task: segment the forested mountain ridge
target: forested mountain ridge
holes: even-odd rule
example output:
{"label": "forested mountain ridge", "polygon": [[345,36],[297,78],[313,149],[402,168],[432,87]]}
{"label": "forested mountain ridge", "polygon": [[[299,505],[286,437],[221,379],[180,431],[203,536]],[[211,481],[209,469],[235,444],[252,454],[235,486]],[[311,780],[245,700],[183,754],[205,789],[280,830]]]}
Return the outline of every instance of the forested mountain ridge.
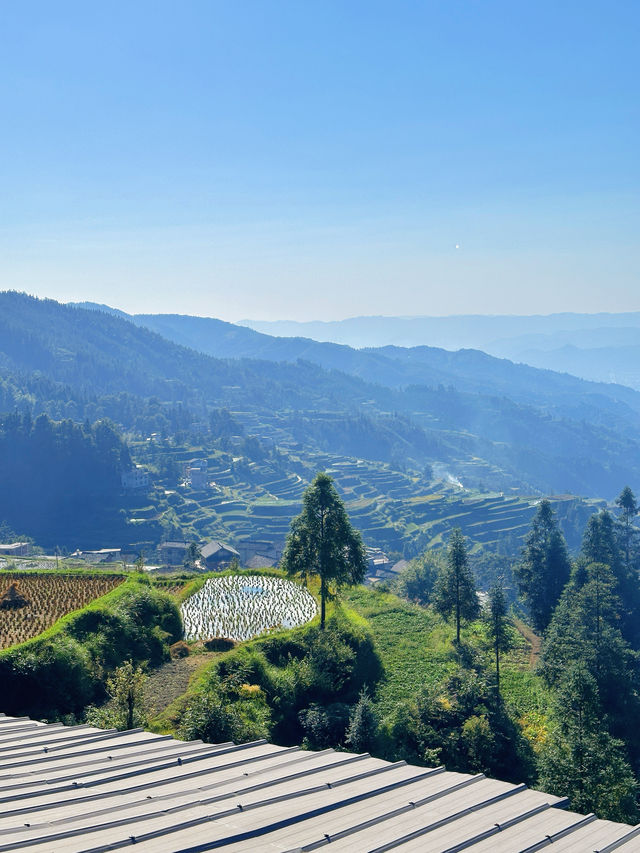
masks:
{"label": "forested mountain ridge", "polygon": [[[519,488],[612,497],[623,480],[640,481],[640,442],[635,432],[636,415],[631,404],[602,396],[586,401],[579,395],[563,410],[559,393],[554,405],[526,405],[503,396],[477,394],[420,383],[402,389],[371,383],[342,371],[324,369],[310,361],[282,362],[248,359],[217,359],[186,348],[113,314],[70,307],[16,293],[0,293],[0,401],[5,411],[15,409],[57,414],[61,397],[70,417],[83,420],[90,413],[110,416],[130,428],[127,412],[154,399],[153,406],[187,412],[184,420],[206,418],[213,407],[257,412],[261,424],[275,420],[299,442],[322,440],[323,451],[347,452],[344,427],[316,437],[310,430],[319,413],[332,413],[365,425],[372,436],[382,428],[394,434],[395,454],[414,466],[442,460],[456,469],[483,459],[506,474],[504,482]],[[628,394],[634,406],[639,395]],[[370,452],[375,453],[375,442],[369,443]]]}
{"label": "forested mountain ridge", "polygon": [[[585,417],[586,407],[603,408],[619,416],[625,417],[625,406],[635,413],[640,413],[640,394],[624,386],[586,381],[548,368],[541,369],[495,357],[476,349],[463,349],[454,352],[437,347],[423,346],[406,348],[394,346],[374,347],[358,350],[346,345],[322,342],[300,337],[275,337],[217,319],[184,315],[140,314],[127,317],[133,322],[150,329],[168,339],[217,358],[248,358],[279,362],[305,360],[361,378],[366,381],[395,388],[405,388],[410,385],[451,386],[460,391],[493,395],[497,393],[527,404],[562,407],[566,415],[573,399],[576,416]],[[85,302],[86,307],[127,316],[118,310]],[[577,412],[578,398],[583,412]]]}

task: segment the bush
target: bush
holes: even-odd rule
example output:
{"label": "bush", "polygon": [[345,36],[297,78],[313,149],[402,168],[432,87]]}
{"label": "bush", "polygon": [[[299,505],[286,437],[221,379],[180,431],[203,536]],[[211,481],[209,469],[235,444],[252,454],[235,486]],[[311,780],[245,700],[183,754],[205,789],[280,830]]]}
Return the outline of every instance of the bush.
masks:
{"label": "bush", "polygon": [[235,648],[238,644],[233,640],[222,637],[215,637],[204,641],[204,646],[208,651],[217,652],[225,652]]}
{"label": "bush", "polygon": [[261,689],[248,689],[254,685],[239,685],[237,689],[222,683],[213,683],[192,699],[183,716],[178,736],[185,740],[201,739],[209,743],[218,743],[230,741],[241,743],[270,737],[270,713]]}
{"label": "bush", "polygon": [[344,703],[334,703],[324,706],[315,703],[299,713],[300,723],[304,732],[302,747],[309,749],[316,750],[339,747],[344,743],[346,729],[349,722],[350,707]]}
{"label": "bush", "polygon": [[430,603],[436,579],[443,565],[442,557],[432,550],[427,550],[419,557],[412,560],[406,568],[401,572],[394,585],[399,595],[408,600],[424,606]]}
{"label": "bush", "polygon": [[0,682],[3,688],[3,711],[10,714],[26,714],[38,718],[55,718],[68,713],[80,714],[87,704],[105,698],[104,683],[106,675],[126,660],[156,664],[169,657],[168,644],[181,638],[180,610],[168,596],[143,585],[137,584],[130,589],[118,594],[114,602],[92,605],[63,622],[58,629],[53,629],[45,636],[0,654]]}
{"label": "bush", "polygon": [[[382,673],[382,667],[370,635],[344,618],[328,620],[324,632],[315,626],[306,626],[288,633],[264,637],[238,648],[219,660],[209,677],[204,693],[217,694],[221,684],[227,693],[233,692],[243,700],[241,685],[257,685],[262,692],[268,714],[268,724],[276,742],[288,745],[298,743],[305,737],[308,744],[330,743],[334,745],[343,743],[349,719],[350,704],[355,703],[365,683],[374,685]],[[198,701],[198,711],[192,702],[186,707],[198,717],[198,725],[183,723],[186,732],[204,730],[202,699]],[[212,699],[211,711],[218,721],[213,729],[217,732],[224,729],[220,717],[226,715]]]}
{"label": "bush", "polygon": [[486,772],[499,778],[516,781],[530,781],[535,773],[532,751],[517,726],[511,720],[501,703],[496,704],[495,694],[482,674],[472,671],[460,671],[439,684],[423,691],[416,701],[400,703],[383,725],[387,754],[395,759],[402,758],[410,762],[432,766],[442,763],[449,769],[464,772]]}
{"label": "bush", "polygon": [[378,742],[378,719],[373,702],[366,688],[361,693],[359,699],[350,716],[349,727],[346,736],[346,743],[349,747],[357,752],[371,752],[377,750]]}
{"label": "bush", "polygon": [[95,686],[93,681],[90,656],[80,643],[68,636],[63,635],[52,639],[33,642],[24,647],[19,647],[0,657],[0,682],[3,694],[2,706],[5,713],[17,715],[26,713],[36,718],[51,719],[62,713],[79,713],[92,698]]}

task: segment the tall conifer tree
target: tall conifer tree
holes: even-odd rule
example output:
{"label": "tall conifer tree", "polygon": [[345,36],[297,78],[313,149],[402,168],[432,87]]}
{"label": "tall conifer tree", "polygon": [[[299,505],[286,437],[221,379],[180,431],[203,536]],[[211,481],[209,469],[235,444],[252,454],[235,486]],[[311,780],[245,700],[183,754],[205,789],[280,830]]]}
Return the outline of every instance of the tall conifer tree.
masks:
{"label": "tall conifer tree", "polygon": [[520,562],[514,570],[521,595],[529,609],[534,627],[538,632],[544,631],[549,623],[555,607],[570,576],[571,566],[564,538],[557,524],[554,512],[548,500],[542,500],[532,522],[532,527],[526,538]]}
{"label": "tall conifer tree", "polygon": [[500,655],[508,650],[511,646],[511,638],[508,627],[507,605],[502,584],[498,581],[491,589],[489,593],[488,612],[488,624],[489,634],[495,657],[496,687],[498,697],[500,694]]}
{"label": "tall conifer tree", "polygon": [[366,555],[360,534],[351,526],[345,507],[334,486],[331,477],[324,473],[319,473],[303,494],[303,510],[292,522],[281,564],[288,574],[306,578],[315,575],[320,579],[321,613],[321,629],[325,628],[326,602],[336,588],[345,585],[360,583],[364,580],[367,566]]}
{"label": "tall conifer tree", "polygon": [[479,615],[480,611],[473,575],[469,566],[464,538],[460,528],[455,528],[452,533],[449,544],[446,564],[440,572],[436,581],[433,601],[435,609],[447,619],[454,615],[456,627],[456,642],[460,644],[460,633],[461,621],[474,619]]}

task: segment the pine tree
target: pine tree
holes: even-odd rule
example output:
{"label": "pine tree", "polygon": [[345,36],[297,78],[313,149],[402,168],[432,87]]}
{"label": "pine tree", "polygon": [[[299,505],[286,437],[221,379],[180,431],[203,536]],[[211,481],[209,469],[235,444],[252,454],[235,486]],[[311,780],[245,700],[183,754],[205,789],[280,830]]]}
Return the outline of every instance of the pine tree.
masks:
{"label": "pine tree", "polygon": [[586,526],[581,547],[581,554],[587,563],[603,563],[610,567],[618,579],[622,581],[625,573],[615,533],[615,524],[612,516],[608,511],[604,510],[591,516]]}
{"label": "pine tree", "polygon": [[558,527],[552,507],[548,500],[542,500],[532,522],[531,530],[527,536],[520,561],[514,570],[520,593],[530,612],[534,628],[539,632],[544,631],[549,623],[555,607],[570,576],[571,566],[564,537]]}
{"label": "pine tree", "polygon": [[602,709],[596,682],[584,664],[577,663],[568,668],[556,697],[553,718],[554,725],[543,751],[540,764],[540,784],[543,789],[556,795],[569,797],[572,809],[583,812],[595,811],[601,818],[617,821],[635,822],[638,816],[635,798],[637,785],[621,741],[613,738],[604,726]]}
{"label": "pine tree", "polygon": [[621,510],[621,518],[620,523],[622,527],[622,538],[625,557],[625,563],[627,571],[631,572],[632,552],[633,541],[637,538],[637,531],[633,525],[633,520],[640,510],[634,494],[629,486],[625,486],[618,498],[617,497],[616,503]]}
{"label": "pine tree", "polygon": [[290,575],[306,578],[314,575],[320,578],[321,618],[320,628],[324,629],[326,617],[326,602],[340,586],[362,583],[366,574],[367,564],[366,555],[360,534],[350,524],[346,510],[333,484],[331,477],[324,473],[319,473],[303,495],[303,510],[292,522],[281,563],[282,568]]}
{"label": "pine tree", "polygon": [[488,620],[488,630],[495,657],[496,685],[497,694],[500,695],[500,655],[511,648],[512,642],[508,627],[507,607],[502,584],[498,581],[491,589],[489,593]]}
{"label": "pine tree", "polygon": [[357,752],[370,752],[375,750],[378,732],[378,719],[372,699],[365,687],[362,691],[351,715],[346,739],[346,743]]}
{"label": "pine tree", "polygon": [[[614,517],[605,510],[590,517],[585,530],[581,550],[582,563],[597,563],[609,566],[617,581],[618,586],[617,591],[622,602],[620,613],[622,633],[636,650],[640,644],[640,588],[637,571],[634,570],[631,558],[628,564],[621,552]],[[631,532],[630,549],[634,532],[632,527]]]}
{"label": "pine tree", "polygon": [[460,645],[460,629],[462,620],[471,620],[478,617],[480,609],[473,576],[469,566],[467,553],[464,538],[461,530],[457,528],[452,531],[447,554],[447,562],[438,575],[434,590],[433,603],[435,610],[448,619],[453,615],[455,619],[456,629],[456,643]]}

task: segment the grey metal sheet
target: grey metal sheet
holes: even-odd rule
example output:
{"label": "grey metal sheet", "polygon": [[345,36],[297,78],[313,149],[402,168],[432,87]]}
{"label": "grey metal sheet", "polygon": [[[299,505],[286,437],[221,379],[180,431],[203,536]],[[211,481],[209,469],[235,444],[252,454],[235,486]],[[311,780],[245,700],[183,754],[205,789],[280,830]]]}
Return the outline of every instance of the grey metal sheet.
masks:
{"label": "grey metal sheet", "polygon": [[559,810],[560,798],[483,777],[389,763],[369,757],[329,751],[314,753],[257,742],[247,745],[185,743],[140,731],[117,733],[88,728],[45,725],[0,715],[0,852],[71,853],[124,849],[134,845],[144,853],[172,853],[224,849],[230,853],[269,853],[329,847],[336,853],[392,850],[449,853],[513,853],[550,846],[559,853],[640,851],[640,834],[629,827]]}
{"label": "grey metal sheet", "polygon": [[[596,820],[583,828],[555,842],[552,847],[553,853],[585,853],[585,851],[599,851],[603,846],[608,846],[614,841],[619,841],[629,834],[629,827],[602,820]],[[634,849],[640,852],[640,835],[636,835],[634,847],[626,846],[626,853]],[[618,849],[625,853],[625,848],[621,845]],[[631,844],[634,839],[630,838],[627,844]]]}

